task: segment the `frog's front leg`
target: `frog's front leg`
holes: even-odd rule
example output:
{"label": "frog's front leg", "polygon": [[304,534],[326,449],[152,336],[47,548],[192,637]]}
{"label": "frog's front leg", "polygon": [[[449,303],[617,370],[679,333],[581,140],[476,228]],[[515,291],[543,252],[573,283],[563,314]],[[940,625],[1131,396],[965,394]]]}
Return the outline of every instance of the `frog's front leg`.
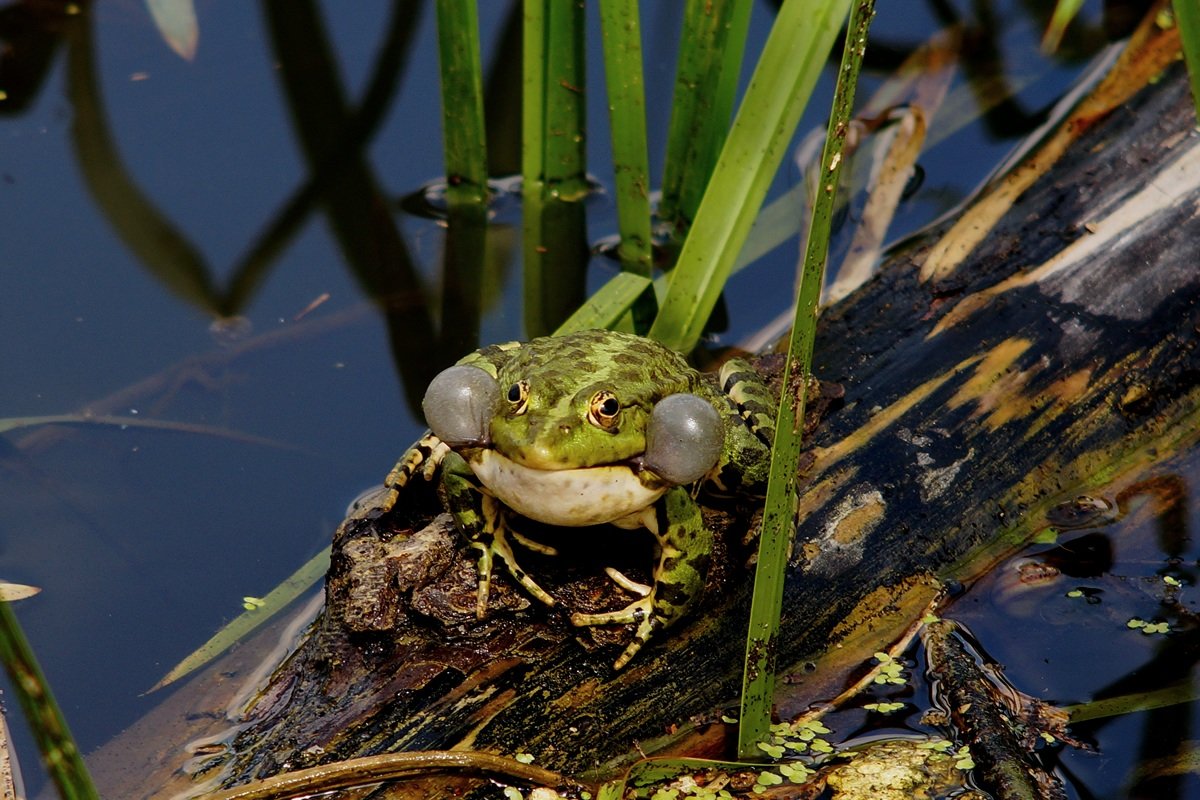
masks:
{"label": "frog's front leg", "polygon": [[436,476],[445,458],[452,450],[432,432],[427,433],[407,449],[386,477],[382,485],[362,494],[349,508],[343,526],[392,510],[407,486],[418,476],[429,482]]}
{"label": "frog's front leg", "polygon": [[494,560],[497,556],[503,561],[511,576],[532,595],[548,605],[555,605],[555,600],[530,577],[520,566],[509,542],[510,535],[523,543],[527,540],[511,529],[506,520],[507,511],[501,502],[485,491],[465,460],[456,453],[450,453],[444,458],[442,477],[446,508],[469,540],[470,546],[480,551],[478,563],[477,617],[481,619],[486,615]]}
{"label": "frog's front leg", "polygon": [[659,552],[658,561],[654,570],[654,583],[649,594],[618,611],[592,614],[576,613],[571,616],[572,623],[578,626],[634,623],[638,625],[632,640],[614,664],[614,669],[622,669],[655,633],[668,627],[684,615],[703,592],[713,541],[712,532],[705,526],[700,509],[685,486],[671,488],[652,508],[645,510],[642,522],[657,539]]}

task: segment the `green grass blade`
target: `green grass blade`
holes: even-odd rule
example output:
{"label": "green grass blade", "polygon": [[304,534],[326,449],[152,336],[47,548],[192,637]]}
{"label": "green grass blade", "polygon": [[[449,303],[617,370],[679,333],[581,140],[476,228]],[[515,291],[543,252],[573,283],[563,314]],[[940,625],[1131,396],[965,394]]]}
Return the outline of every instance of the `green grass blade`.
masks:
{"label": "green grass blade", "polygon": [[488,163],[477,6],[475,0],[436,0],[448,214],[443,261],[442,326],[440,337],[444,353],[471,350],[478,345],[478,331],[484,299],[482,278],[486,253],[488,186]]}
{"label": "green grass blade", "polygon": [[544,158],[545,144],[545,70],[546,32],[548,11],[544,0],[523,0],[524,11],[522,33],[522,132],[521,136],[523,275],[523,305],[526,333],[530,336],[543,332],[545,315],[541,293],[543,261],[538,252],[543,246],[543,200],[545,192]]}
{"label": "green grass blade", "polygon": [[63,800],[98,800],[99,796],[59,707],[16,618],[7,602],[0,602],[0,657],[10,678],[12,689],[17,695],[35,738],[48,773]]}
{"label": "green grass blade", "polygon": [[476,0],[437,0],[437,27],[440,68],[447,197],[450,209],[467,205],[482,206],[487,200],[487,161],[484,121],[482,75]]}
{"label": "green grass blade", "polygon": [[734,103],[752,4],[741,0],[688,0],[681,33],[659,215],[671,224],[681,240],[696,212],[723,145]]}
{"label": "green grass blade", "polygon": [[608,102],[610,108],[616,197],[620,238],[618,254],[623,269],[649,278],[652,265],[649,189],[649,165],[643,79],[643,64],[637,0],[601,0],[600,5]]}
{"label": "green grass blade", "polygon": [[568,200],[581,198],[587,192],[585,146],[585,21],[583,3],[544,0],[547,14],[546,43],[543,51],[545,62],[540,67],[547,71],[542,82],[544,94],[542,100],[545,104],[543,142],[544,154],[542,166],[545,181],[556,195]]}
{"label": "green grass blade", "polygon": [[1197,111],[1197,115],[1200,116],[1200,4],[1195,0],[1174,0],[1173,5],[1175,16],[1180,29],[1182,47],[1189,75],[1193,98]]}
{"label": "green grass blade", "polygon": [[308,561],[263,598],[252,610],[248,610],[234,619],[167,673],[149,691],[154,691],[177,681],[212,661],[235,643],[242,639],[267,622],[276,614],[322,579],[329,566],[331,550],[327,547]]}
{"label": "green grass blade", "polygon": [[1182,682],[1155,689],[1108,698],[1098,699],[1066,706],[1061,709],[1068,713],[1072,725],[1104,718],[1127,715],[1143,711],[1192,703],[1200,699],[1200,687],[1194,685],[1190,678]]}
{"label": "green grass blade", "polygon": [[522,138],[521,169],[523,177],[523,189],[527,201],[531,194],[540,197],[540,189],[543,176],[543,141],[545,129],[544,116],[545,51],[546,9],[544,0],[523,0],[524,11],[521,46],[523,67],[522,88]]}
{"label": "green grass blade", "polygon": [[558,336],[577,331],[598,328],[612,328],[654,284],[650,279],[631,272],[621,272],[615,276],[591,297],[554,332]]}
{"label": "green grass blade", "polygon": [[649,335],[677,350],[688,352],[695,346],[750,229],[847,12],[850,0],[786,0],[779,12],[680,256],[659,314]]}
{"label": "green grass blade", "polygon": [[751,759],[759,757],[758,743],[768,736],[774,687],[774,642],[778,631],[788,555],[795,534],[797,505],[796,481],[805,406],[804,388],[810,375],[818,309],[834,203],[859,70],[874,9],[874,0],[863,0],[853,5],[821,165],[822,185],[815,202],[784,375],[789,377],[780,401],[756,570],[746,651],[738,741],[738,758]]}

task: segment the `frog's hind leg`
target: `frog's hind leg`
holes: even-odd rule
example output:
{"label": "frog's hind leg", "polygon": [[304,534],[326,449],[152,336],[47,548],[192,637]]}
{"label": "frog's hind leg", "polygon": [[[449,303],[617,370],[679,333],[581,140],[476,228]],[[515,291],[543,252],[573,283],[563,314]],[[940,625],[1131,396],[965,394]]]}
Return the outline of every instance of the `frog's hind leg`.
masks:
{"label": "frog's hind leg", "polygon": [[[499,501],[493,498],[486,498],[497,506],[496,525],[492,531],[492,541],[490,546],[485,546],[478,542],[472,542],[473,546],[483,551],[488,551],[504,560],[504,564],[509,570],[509,575],[532,595],[549,606],[553,606],[554,600],[546,590],[541,588],[517,562],[517,557],[508,541],[511,536],[523,545],[546,555],[558,555],[558,550],[533,541],[511,529],[505,519],[505,512]],[[480,558],[480,566],[485,560]],[[479,589],[482,590],[482,578]]]}
{"label": "frog's hind leg", "polygon": [[659,547],[654,584],[648,594],[617,611],[593,614],[577,613],[571,615],[572,624],[579,626],[632,623],[637,625],[633,639],[614,663],[614,669],[622,669],[653,635],[671,625],[686,613],[703,590],[712,548],[712,533],[705,525],[699,508],[685,487],[674,487],[644,516],[645,525],[656,537]]}
{"label": "frog's hind leg", "polygon": [[750,363],[740,358],[731,358],[723,364],[718,374],[718,378],[722,391],[730,398],[742,419],[747,431],[767,447],[771,448],[774,435],[777,398]]}
{"label": "frog's hind leg", "polygon": [[476,612],[479,619],[485,618],[489,598],[493,565],[497,556],[503,561],[510,575],[531,594],[546,605],[555,605],[555,599],[538,585],[519,565],[508,539],[510,534],[522,543],[526,543],[527,538],[511,530],[505,519],[505,512],[501,503],[483,490],[472,470],[459,455],[453,453],[446,457],[442,478],[446,507],[469,540],[470,546],[481,553],[477,563],[478,583]]}

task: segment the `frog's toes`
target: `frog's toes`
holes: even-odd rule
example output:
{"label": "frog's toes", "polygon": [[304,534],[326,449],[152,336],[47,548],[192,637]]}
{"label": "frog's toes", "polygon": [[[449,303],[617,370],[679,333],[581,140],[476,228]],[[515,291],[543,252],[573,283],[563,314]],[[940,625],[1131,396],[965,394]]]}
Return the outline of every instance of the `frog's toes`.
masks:
{"label": "frog's toes", "polygon": [[640,597],[646,597],[652,590],[652,586],[638,582],[631,579],[613,567],[606,567],[604,571],[615,583],[623,589],[631,593]]}
{"label": "frog's toes", "polygon": [[635,601],[624,608],[616,611],[595,613],[574,612],[570,618],[572,624],[578,627],[582,627],[612,624],[640,623],[652,612],[652,602],[647,596]]}
{"label": "frog's toes", "polygon": [[514,530],[510,531],[514,539],[526,548],[537,553],[548,556],[558,556],[558,550],[552,546],[546,545],[521,534]]}
{"label": "frog's toes", "polygon": [[660,614],[655,613],[653,596],[647,596],[635,601],[624,608],[613,612],[593,613],[576,612],[571,615],[571,623],[579,627],[612,624],[621,624],[636,623],[637,627],[632,640],[614,663],[614,669],[618,670],[624,667],[656,633],[667,626],[670,620]]}
{"label": "frog's toes", "polygon": [[498,529],[491,534],[490,541],[478,540],[471,542],[471,546],[479,550],[481,554],[477,564],[478,574],[477,617],[482,620],[486,614],[490,590],[491,576],[496,555],[502,560],[511,576],[533,596],[548,606],[556,605],[554,598],[537,584],[519,565],[503,529]]}

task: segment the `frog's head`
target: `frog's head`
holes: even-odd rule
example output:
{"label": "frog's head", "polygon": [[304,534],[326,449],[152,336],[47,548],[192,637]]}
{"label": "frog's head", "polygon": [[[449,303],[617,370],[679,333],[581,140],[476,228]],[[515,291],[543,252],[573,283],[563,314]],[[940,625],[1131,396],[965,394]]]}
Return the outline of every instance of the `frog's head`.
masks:
{"label": "frog's head", "polygon": [[[686,365],[682,371],[655,350],[654,358],[588,354],[580,359],[556,350],[544,354],[525,346],[530,352],[519,353],[498,368],[486,363],[460,364],[441,372],[431,383],[422,404],[432,432],[470,461],[473,453],[489,449],[524,467],[536,470],[562,470],[618,465],[651,472],[669,484],[682,485],[702,478],[716,462],[723,444],[722,418],[709,400],[681,389],[689,388]],[[676,358],[669,350],[653,345]]]}

